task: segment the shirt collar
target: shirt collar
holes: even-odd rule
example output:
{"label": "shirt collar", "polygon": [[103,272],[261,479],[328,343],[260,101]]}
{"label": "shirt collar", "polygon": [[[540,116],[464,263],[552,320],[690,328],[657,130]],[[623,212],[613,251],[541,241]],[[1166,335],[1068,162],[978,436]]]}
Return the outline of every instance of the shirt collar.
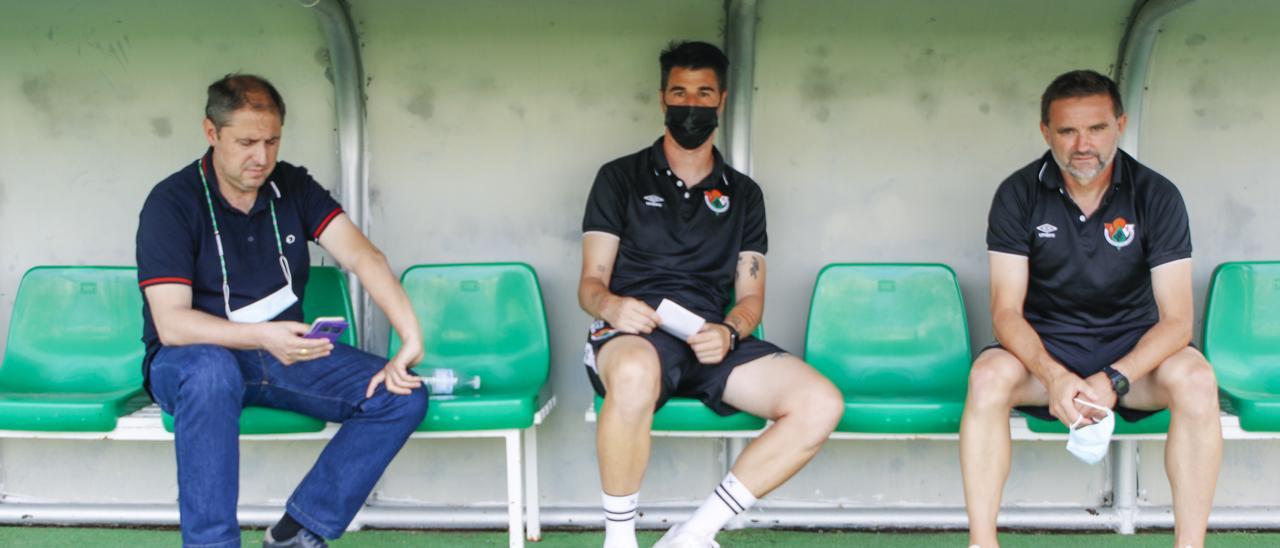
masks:
{"label": "shirt collar", "polygon": [[[209,147],[205,154],[201,159],[200,166],[207,178],[210,192],[214,199],[230,212],[240,213],[240,211],[232,206],[221,191],[216,172],[212,166],[212,147]],[[252,216],[265,210],[268,206],[268,199],[272,197],[278,200],[282,197],[279,187],[274,181],[275,170],[268,178],[268,183],[259,188],[255,202],[247,215]]]}
{"label": "shirt collar", "polygon": [[[663,148],[664,136],[658,138],[653,144],[650,151],[651,165],[655,175],[666,175],[675,177],[666,158]],[[726,166],[722,156],[718,149],[714,145],[712,149],[713,159],[713,170],[707,177],[714,181],[704,188],[711,188],[722,185],[727,187],[729,183],[726,172]]]}
{"label": "shirt collar", "polygon": [[[1040,170],[1038,176],[1040,182],[1047,188],[1051,190],[1065,190],[1065,184],[1062,174],[1062,170],[1054,158],[1051,151],[1047,151],[1042,158]],[[1129,173],[1126,165],[1131,157],[1118,147],[1112,161],[1113,165],[1111,183],[1111,187],[1117,187],[1127,182]]]}

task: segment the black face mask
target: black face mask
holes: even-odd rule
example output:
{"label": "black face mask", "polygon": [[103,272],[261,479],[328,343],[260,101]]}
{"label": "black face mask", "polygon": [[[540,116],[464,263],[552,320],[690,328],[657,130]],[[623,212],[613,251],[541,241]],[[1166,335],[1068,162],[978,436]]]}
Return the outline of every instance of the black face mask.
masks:
{"label": "black face mask", "polygon": [[672,136],[681,147],[687,150],[693,150],[704,144],[718,126],[718,118],[717,107],[687,106],[679,106],[667,105],[665,124]]}

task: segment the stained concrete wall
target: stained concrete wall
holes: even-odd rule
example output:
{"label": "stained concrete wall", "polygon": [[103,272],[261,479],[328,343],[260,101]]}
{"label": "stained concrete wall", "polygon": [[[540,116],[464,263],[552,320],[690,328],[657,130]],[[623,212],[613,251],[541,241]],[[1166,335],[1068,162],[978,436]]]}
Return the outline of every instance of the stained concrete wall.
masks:
{"label": "stained concrete wall", "polygon": [[[552,381],[561,403],[540,433],[543,504],[593,506],[598,501],[592,428],[581,421],[591,395],[579,364],[586,317],[575,304],[580,219],[586,192],[600,163],[644,147],[661,132],[656,54],[671,37],[723,41],[723,4],[718,0],[413,2],[353,1],[367,77],[370,166],[370,237],[386,251],[396,271],[415,263],[502,260],[527,261],[539,271],[552,330]],[[754,171],[768,198],[771,238],[769,296],[765,320],[772,340],[799,353],[812,281],[821,265],[838,261],[939,261],[952,265],[962,280],[974,345],[990,340],[983,235],[986,210],[997,182],[1044,150],[1036,125],[1038,94],[1052,76],[1074,67],[1110,69],[1129,5],[1095,0],[1066,9],[1055,2],[762,1],[756,72]],[[20,273],[35,264],[130,264],[137,208],[151,185],[203,151],[198,125],[203,86],[232,69],[260,72],[278,83],[290,105],[282,158],[306,165],[331,187],[337,180],[332,97],[322,36],[310,12],[284,0],[273,2],[6,3],[0,31],[0,268],[0,333],[5,330]],[[1202,0],[1172,17],[1156,51],[1141,157],[1180,185],[1189,205],[1197,248],[1196,295],[1201,300],[1209,271],[1220,260],[1276,257],[1262,206],[1277,174],[1264,155],[1276,142],[1265,130],[1266,117],[1276,115],[1277,70],[1263,70],[1280,45],[1267,23],[1280,19],[1280,6],[1264,1]],[[168,445],[0,441],[0,480],[6,495],[17,499],[167,501],[176,495]],[[810,467],[768,499],[775,504],[816,501],[857,505],[962,504],[954,442],[838,443],[830,444]],[[499,502],[503,489],[499,443],[483,441],[413,441],[374,493],[380,501]],[[1103,473],[1074,462],[1056,443],[1018,444],[1006,503],[1099,504],[1106,485]],[[717,441],[658,440],[643,494],[645,502],[694,502],[719,480]],[[281,502],[319,449],[317,443],[245,444],[243,503]],[[1274,503],[1273,490],[1254,487],[1274,444],[1229,444],[1220,504]],[[1142,473],[1145,501],[1168,504],[1157,444],[1145,444]],[[375,351],[386,346],[386,321],[379,316],[368,340]],[[86,473],[102,486],[85,494]]]}

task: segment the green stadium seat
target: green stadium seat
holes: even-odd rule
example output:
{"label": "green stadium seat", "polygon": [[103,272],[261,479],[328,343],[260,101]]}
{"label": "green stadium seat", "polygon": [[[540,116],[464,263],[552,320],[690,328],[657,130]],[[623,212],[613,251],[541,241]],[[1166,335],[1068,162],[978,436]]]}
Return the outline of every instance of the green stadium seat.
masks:
{"label": "green stadium seat", "polygon": [[[550,391],[545,387],[550,364],[549,337],[541,291],[536,274],[530,266],[520,263],[490,263],[484,264],[418,265],[407,269],[401,279],[421,326],[426,355],[415,371],[426,377],[436,368],[452,369],[462,380],[478,375],[482,382],[478,391],[460,386],[453,395],[432,395],[427,416],[418,430],[430,432],[471,430],[524,429],[533,425],[535,414],[551,399]],[[394,354],[401,346],[399,335],[392,330],[388,352]]]}
{"label": "green stadium seat", "polygon": [[116,428],[118,418],[144,407],[149,401],[142,389],[141,361],[143,357],[141,299],[134,267],[57,267],[49,266],[32,268],[22,277],[13,309],[6,349],[0,368],[0,430],[92,432],[109,432]]}
{"label": "green stadium seat", "polygon": [[1216,373],[1224,410],[1237,416],[1242,430],[1260,432],[1280,432],[1280,262],[1232,262],[1219,265],[1213,274],[1204,316],[1203,351]]}
{"label": "green stadium seat", "polygon": [[[340,338],[340,342],[354,346],[358,343],[357,331],[345,277],[341,270],[333,266],[312,266],[304,293],[303,306],[304,320],[307,324],[319,317],[344,317],[350,325]],[[317,432],[325,428],[325,421],[290,411],[264,407],[250,406],[243,410],[240,419],[240,434],[245,435],[261,435]],[[165,412],[162,417],[164,428],[170,433],[173,429],[173,418]]]}
{"label": "green stadium seat", "polygon": [[845,414],[837,427],[837,432],[887,434],[929,434],[958,432],[966,391],[971,358],[963,299],[954,272],[943,264],[830,264],[818,274],[810,307],[805,344],[805,359],[839,388],[846,400]]}

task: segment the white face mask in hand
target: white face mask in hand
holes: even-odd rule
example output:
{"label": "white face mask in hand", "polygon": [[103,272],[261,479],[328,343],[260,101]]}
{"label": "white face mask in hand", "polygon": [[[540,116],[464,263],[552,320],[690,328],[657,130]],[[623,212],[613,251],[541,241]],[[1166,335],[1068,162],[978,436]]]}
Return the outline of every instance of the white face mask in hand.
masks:
{"label": "white face mask in hand", "polygon": [[1106,412],[1106,417],[1094,424],[1080,425],[1087,419],[1083,414],[1071,425],[1069,437],[1066,448],[1069,452],[1086,463],[1095,464],[1101,461],[1108,452],[1110,440],[1114,430],[1115,422],[1114,413],[1110,409],[1079,399],[1074,399],[1077,403]]}

